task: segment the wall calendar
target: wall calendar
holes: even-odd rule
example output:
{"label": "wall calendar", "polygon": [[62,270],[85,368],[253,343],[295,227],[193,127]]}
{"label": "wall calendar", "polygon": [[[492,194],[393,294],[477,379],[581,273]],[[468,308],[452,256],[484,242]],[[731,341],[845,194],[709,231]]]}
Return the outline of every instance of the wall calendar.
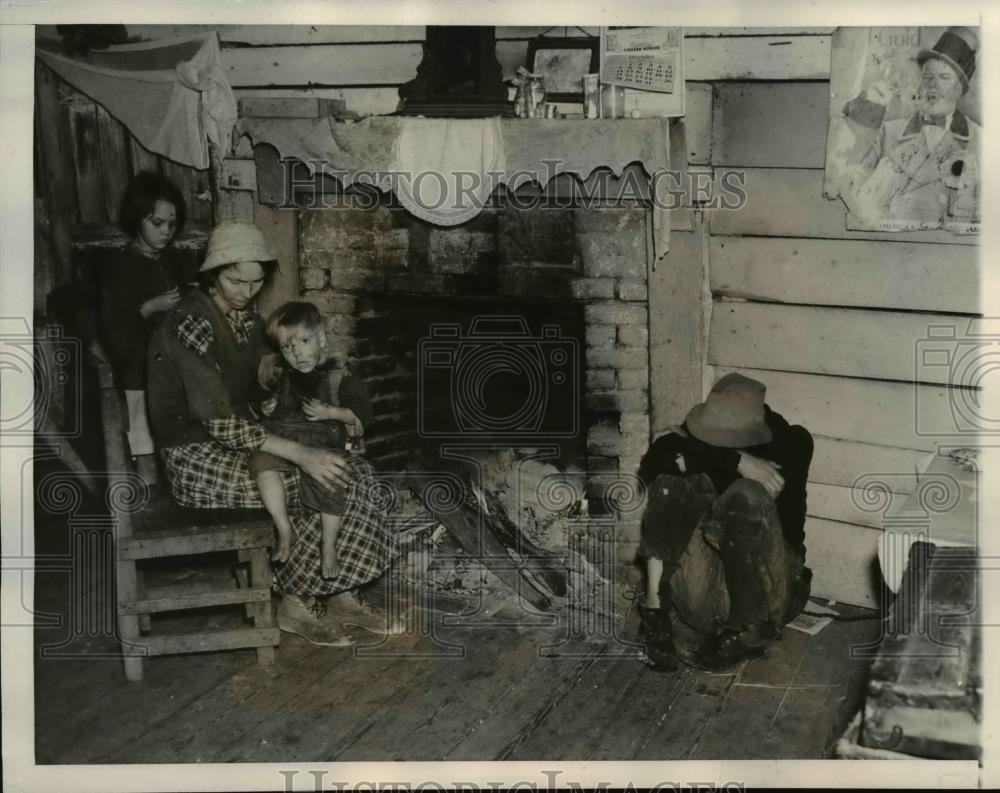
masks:
{"label": "wall calendar", "polygon": [[683,32],[681,28],[656,27],[610,27],[602,29],[601,54],[601,82],[643,90],[675,94],[678,85],[683,94]]}

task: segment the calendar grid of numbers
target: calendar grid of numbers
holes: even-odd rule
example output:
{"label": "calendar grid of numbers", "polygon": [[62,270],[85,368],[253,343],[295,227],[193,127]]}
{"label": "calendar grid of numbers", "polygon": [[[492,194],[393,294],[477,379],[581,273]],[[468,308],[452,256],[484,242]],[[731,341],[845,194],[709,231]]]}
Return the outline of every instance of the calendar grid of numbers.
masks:
{"label": "calendar grid of numbers", "polygon": [[670,93],[674,92],[675,72],[675,62],[659,56],[630,55],[617,53],[607,55],[602,75],[602,82],[646,90],[658,91]]}
{"label": "calendar grid of numbers", "polygon": [[604,34],[601,82],[640,90],[670,93],[683,89],[682,58],[683,33],[680,28],[609,27]]}

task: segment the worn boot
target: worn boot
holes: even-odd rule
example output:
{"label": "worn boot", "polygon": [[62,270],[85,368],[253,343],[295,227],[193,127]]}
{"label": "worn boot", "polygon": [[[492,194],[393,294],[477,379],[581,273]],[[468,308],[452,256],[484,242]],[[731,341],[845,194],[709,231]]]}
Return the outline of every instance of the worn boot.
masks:
{"label": "worn boot", "polygon": [[790,587],[788,603],[784,618],[786,624],[797,617],[807,605],[811,592],[812,572],[810,568],[803,566],[801,571]]}
{"label": "worn boot", "polygon": [[724,670],[747,658],[759,657],[765,654],[769,645],[776,634],[770,623],[762,622],[749,625],[740,630],[726,627],[719,633],[711,637],[687,660],[690,665],[698,669],[715,672]]}
{"label": "worn boot", "polygon": [[643,662],[656,671],[676,671],[678,667],[678,661],[673,641],[673,633],[669,611],[662,608],[650,608],[643,606],[639,606],[641,618],[641,637],[644,643],[642,658]]}

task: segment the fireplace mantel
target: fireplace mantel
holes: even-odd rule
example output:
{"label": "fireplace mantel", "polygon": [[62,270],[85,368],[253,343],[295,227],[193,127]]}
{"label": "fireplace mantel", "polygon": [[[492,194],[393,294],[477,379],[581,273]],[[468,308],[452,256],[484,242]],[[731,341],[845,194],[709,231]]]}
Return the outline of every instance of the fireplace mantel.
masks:
{"label": "fireplace mantel", "polygon": [[[619,176],[630,165],[639,163],[648,177],[670,170],[670,125],[668,119],[570,120],[542,119],[431,119],[381,116],[351,123],[320,119],[243,118],[239,125],[255,144],[268,144],[277,150],[280,159],[291,158],[305,163],[313,173],[322,172],[337,178],[345,187],[357,182],[377,185],[381,190],[393,189],[400,170],[397,145],[401,132],[426,129],[430,146],[446,131],[453,135],[483,136],[486,125],[498,132],[501,168],[493,174],[497,185],[503,184],[512,190],[534,181],[543,187],[556,175],[569,173],[585,181],[597,169],[607,169]],[[661,201],[653,201],[654,254],[659,259],[669,248],[669,208]],[[441,151],[438,171],[461,186],[461,177],[448,169],[448,151]],[[405,206],[420,217],[420,206],[408,205],[400,189],[394,189]],[[465,222],[471,216],[467,213],[452,223],[445,221],[441,226]],[[474,203],[476,197],[463,194],[460,187],[455,193]],[[258,173],[258,182],[267,176]]]}

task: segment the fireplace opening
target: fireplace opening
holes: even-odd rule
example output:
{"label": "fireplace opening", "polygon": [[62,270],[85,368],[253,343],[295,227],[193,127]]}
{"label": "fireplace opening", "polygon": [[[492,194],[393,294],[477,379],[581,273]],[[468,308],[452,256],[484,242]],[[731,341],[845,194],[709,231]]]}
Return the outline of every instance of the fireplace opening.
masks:
{"label": "fireplace opening", "polygon": [[582,415],[584,314],[582,305],[542,303],[500,298],[464,298],[388,295],[358,297],[355,328],[350,358],[353,369],[368,384],[378,420],[365,447],[375,466],[387,471],[404,464],[417,451],[433,453],[434,447],[458,443],[497,447],[557,446],[560,465],[585,468],[586,428]]}
{"label": "fireplace opening", "polygon": [[489,448],[554,449],[552,464],[584,473],[589,514],[615,512],[606,495],[634,475],[649,441],[649,347],[647,277],[647,207],[636,201],[572,207],[490,205],[464,224],[442,228],[419,219],[393,203],[391,195],[366,208],[303,202],[298,212],[299,284],[302,297],[317,304],[326,317],[328,342],[365,382],[375,402],[376,422],[366,440],[366,456],[381,471],[399,471],[424,451],[455,443]]}

